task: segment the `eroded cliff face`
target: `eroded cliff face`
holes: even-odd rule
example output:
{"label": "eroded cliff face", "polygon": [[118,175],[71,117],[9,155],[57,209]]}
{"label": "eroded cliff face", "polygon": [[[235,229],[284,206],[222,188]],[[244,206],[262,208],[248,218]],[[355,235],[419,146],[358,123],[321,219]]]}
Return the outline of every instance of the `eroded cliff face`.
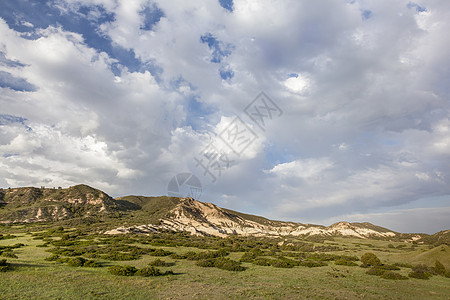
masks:
{"label": "eroded cliff face", "polygon": [[321,235],[352,236],[360,238],[375,237],[388,237],[395,236],[396,233],[386,230],[376,230],[365,227],[364,224],[353,224],[346,222],[339,222],[328,227],[317,225],[307,225],[299,223],[275,221],[271,221],[269,225],[260,223],[250,220],[229,212],[213,204],[200,202],[190,198],[184,198],[178,205],[167,213],[166,217],[162,218],[159,225],[146,224],[126,228],[122,227],[108,231],[105,233],[114,234],[132,232],[139,232],[143,233],[156,231],[160,229],[190,232],[191,234],[202,235],[210,235],[223,237],[234,234],[246,236],[283,236],[290,235],[294,236],[305,235]]}

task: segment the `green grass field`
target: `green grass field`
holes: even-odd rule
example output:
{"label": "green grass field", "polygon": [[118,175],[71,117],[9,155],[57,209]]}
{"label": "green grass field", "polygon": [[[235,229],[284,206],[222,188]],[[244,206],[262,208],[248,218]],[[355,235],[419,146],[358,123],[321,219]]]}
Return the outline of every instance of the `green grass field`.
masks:
{"label": "green grass field", "polygon": [[[335,265],[333,261],[326,261],[326,266],[316,267],[296,266],[289,268],[280,268],[272,266],[262,266],[249,262],[241,263],[247,270],[238,272],[225,270],[214,267],[202,267],[197,265],[197,261],[175,257],[189,251],[201,252],[212,251],[219,248],[210,245],[205,249],[189,246],[179,246],[173,247],[151,244],[156,235],[148,237],[132,236],[132,240],[110,239],[101,236],[64,237],[72,246],[53,246],[64,240],[63,233],[55,233],[39,237],[34,236],[30,233],[19,233],[15,229],[14,238],[0,240],[0,247],[11,246],[22,242],[25,246],[11,249],[17,258],[4,257],[12,268],[5,272],[0,272],[0,299],[191,299],[246,299],[251,298],[290,299],[306,298],[331,299],[450,299],[450,278],[436,275],[427,280],[411,278],[404,280],[390,280],[366,274],[367,267]],[[258,243],[269,259],[280,259],[285,256],[296,261],[314,254],[318,255],[329,254],[353,256],[361,257],[365,252],[372,252],[378,256],[383,263],[425,264],[432,267],[437,259],[450,269],[450,249],[446,244],[430,249],[429,245],[416,245],[378,240],[368,240],[341,238],[335,238],[334,241],[311,242],[307,244],[318,248],[328,246],[337,247],[332,251],[312,251],[306,252],[274,246],[278,240],[273,241],[253,239],[253,242]],[[97,246],[97,250],[112,246],[119,247],[124,245],[135,246],[140,249],[162,249],[176,253],[170,256],[156,257],[149,254],[141,254],[137,259],[125,261],[114,261],[102,258],[104,254],[92,258],[102,266],[97,268],[70,266],[66,263],[44,260],[52,255],[48,250]],[[109,267],[115,265],[130,265],[140,269],[158,258],[175,265],[167,267],[157,267],[162,271],[173,270],[173,275],[150,277],[112,275],[109,271]],[[229,239],[221,241],[214,237],[213,241],[230,250],[226,257],[238,262],[244,253],[238,248],[233,251],[231,245],[236,248],[236,241]],[[407,277],[411,269],[403,266],[397,272]],[[194,238],[183,235],[173,237],[181,242]],[[200,241],[208,243],[208,238],[196,238]],[[241,238],[239,242],[242,248],[246,240]],[[36,247],[45,243],[48,242],[48,247]],[[82,254],[87,259],[92,259],[88,255]],[[407,245],[402,248],[396,248],[400,245]]]}

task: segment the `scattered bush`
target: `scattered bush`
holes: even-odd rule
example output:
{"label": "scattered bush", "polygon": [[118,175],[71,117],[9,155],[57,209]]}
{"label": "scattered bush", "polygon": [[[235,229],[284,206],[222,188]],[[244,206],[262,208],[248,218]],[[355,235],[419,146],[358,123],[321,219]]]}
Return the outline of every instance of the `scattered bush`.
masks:
{"label": "scattered bush", "polygon": [[137,270],[138,271],[134,274],[136,275],[146,277],[155,276],[159,276],[163,275],[160,270],[152,266],[148,267],[145,267],[141,269]]}
{"label": "scattered bush", "polygon": [[371,275],[380,276],[382,275],[387,271],[383,269],[378,266],[374,266],[376,267],[371,267],[370,269],[366,271],[366,274]]}
{"label": "scattered bush", "polygon": [[127,253],[116,252],[112,252],[112,253],[102,255],[101,257],[104,259],[114,261],[122,261],[135,260],[139,258],[139,255]]}
{"label": "scattered bush", "polygon": [[132,276],[138,271],[135,267],[131,266],[123,265],[115,265],[117,266],[112,266],[109,268],[109,272],[114,275],[121,276]]}
{"label": "scattered bush", "polygon": [[428,266],[421,264],[417,264],[419,265],[414,266],[412,270],[413,271],[408,274],[409,277],[418,279],[422,279],[426,280],[430,278],[435,272],[434,268],[429,268]]}
{"label": "scattered bush", "polygon": [[436,259],[434,268],[436,273],[436,274],[440,275],[444,275],[448,272],[447,271],[444,265],[438,260],[437,261]]}
{"label": "scattered bush", "polygon": [[384,264],[380,266],[379,267],[385,270],[400,270],[400,268],[398,266],[386,264]]}
{"label": "scattered bush", "polygon": [[358,266],[358,264],[353,261],[351,261],[343,259],[339,259],[335,261],[335,265],[353,266]]}
{"label": "scattered bush", "polygon": [[157,249],[150,253],[151,256],[168,256],[172,254],[173,254],[173,252],[164,250],[165,249]]}
{"label": "scattered bush", "polygon": [[408,268],[412,269],[413,267],[414,266],[408,263],[395,263],[392,265],[399,267]]}
{"label": "scattered bush", "polygon": [[274,267],[281,268],[292,268],[295,266],[299,265],[299,263],[295,261],[288,259],[277,259],[279,260],[274,260],[271,265]]}
{"label": "scattered bush", "polygon": [[70,258],[67,262],[67,263],[69,266],[78,267],[82,267],[86,261],[87,260],[81,257],[73,257],[75,258]]}
{"label": "scattered bush", "polygon": [[60,257],[60,256],[56,254],[53,254],[49,257],[45,258],[46,261],[58,261]]}
{"label": "scattered bush", "polygon": [[240,263],[227,258],[220,257],[218,258],[210,258],[198,261],[196,264],[199,266],[204,267],[214,267],[225,270],[232,271],[244,271],[246,268],[240,265]]}
{"label": "scattered bush", "polygon": [[101,267],[101,265],[97,262],[93,260],[87,260],[83,265],[83,267],[89,267],[94,268]]}
{"label": "scattered bush", "polygon": [[17,254],[16,256],[12,251],[6,251],[4,252],[3,253],[2,251],[1,256],[11,258],[18,258]]}
{"label": "scattered bush", "polygon": [[6,259],[0,259],[0,272],[5,272],[9,270],[10,270],[10,266]]}
{"label": "scattered bush", "polygon": [[429,273],[419,271],[413,271],[409,273],[408,276],[412,278],[428,280],[431,276]]}
{"label": "scattered bush", "polygon": [[393,280],[406,280],[409,278],[407,277],[402,275],[396,272],[390,271],[388,271],[381,275],[381,278]]}
{"label": "scattered bush", "polygon": [[382,265],[381,260],[374,254],[370,252],[366,253],[361,257],[362,267],[371,267],[378,266]]}
{"label": "scattered bush", "polygon": [[251,252],[245,252],[240,259],[241,262],[251,262],[258,257],[257,256],[255,253]]}
{"label": "scattered bush", "polygon": [[156,259],[148,264],[151,266],[156,266],[165,267],[172,266],[176,263],[169,262],[166,262],[160,259]]}
{"label": "scattered bush", "polygon": [[253,262],[253,264],[263,266],[271,266],[274,260],[274,259],[267,258],[263,257],[258,257],[260,258],[256,258]]}

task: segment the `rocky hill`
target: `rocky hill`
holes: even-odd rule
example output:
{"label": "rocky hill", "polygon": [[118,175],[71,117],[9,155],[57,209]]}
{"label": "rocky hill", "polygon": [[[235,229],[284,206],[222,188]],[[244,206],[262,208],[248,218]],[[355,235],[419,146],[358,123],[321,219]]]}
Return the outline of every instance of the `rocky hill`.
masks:
{"label": "rocky hill", "polygon": [[119,209],[119,204],[112,198],[105,193],[101,191],[85,185],[78,185],[65,189],[37,188],[33,187],[13,188],[0,190],[0,223],[22,223],[55,221],[79,217],[85,217],[114,211]]}
{"label": "rocky hill", "polygon": [[340,236],[365,238],[399,239],[403,240],[448,243],[448,231],[444,231],[435,235],[415,234],[402,234],[368,223],[358,223],[340,222],[327,226],[270,220],[263,217],[246,214],[219,207],[211,203],[200,202],[191,198],[128,196],[114,199],[100,190],[84,185],[78,185],[65,189],[55,189],[30,187],[22,188],[0,189],[0,223],[6,224],[17,223],[50,222],[66,222],[70,225],[89,224],[96,224],[96,229],[108,234],[118,234],[132,232],[148,233],[160,230],[168,230],[189,232],[196,235],[210,235],[224,237],[230,235],[257,236]]}
{"label": "rocky hill", "polygon": [[204,235],[211,235],[224,237],[230,234],[260,236],[286,236],[315,235],[338,236],[351,236],[360,238],[377,237],[395,237],[396,233],[387,229],[373,225],[369,223],[356,223],[340,222],[327,227],[319,225],[304,224],[291,222],[273,221],[261,217],[244,214],[221,208],[211,203],[206,203],[195,200],[191,198],[181,198],[164,216],[160,218],[158,225],[152,224],[146,224],[128,227],[121,227],[108,231],[109,234],[114,234],[132,232],[139,232],[143,233],[156,231],[159,229],[190,232],[191,234]]}

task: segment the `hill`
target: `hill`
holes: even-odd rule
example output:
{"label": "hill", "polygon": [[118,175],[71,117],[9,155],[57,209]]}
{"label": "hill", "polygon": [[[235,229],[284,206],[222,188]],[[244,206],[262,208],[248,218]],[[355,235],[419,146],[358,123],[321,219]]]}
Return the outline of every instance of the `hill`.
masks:
{"label": "hill", "polygon": [[368,223],[359,223],[339,222],[327,227],[321,225],[305,224],[293,222],[276,221],[219,207],[211,203],[201,202],[191,198],[162,197],[149,197],[132,195],[114,199],[102,191],[86,185],[77,185],[64,189],[37,188],[31,187],[4,189],[0,189],[0,223],[8,224],[19,223],[52,222],[75,226],[96,224],[97,230],[110,234],[116,234],[132,232],[148,233],[164,230],[183,232],[188,232],[194,235],[209,235],[223,237],[231,235],[256,236],[335,236],[362,238],[371,238],[395,240],[406,240],[424,243],[448,243],[449,230],[432,236],[423,234],[406,234],[398,233],[388,229]]}

